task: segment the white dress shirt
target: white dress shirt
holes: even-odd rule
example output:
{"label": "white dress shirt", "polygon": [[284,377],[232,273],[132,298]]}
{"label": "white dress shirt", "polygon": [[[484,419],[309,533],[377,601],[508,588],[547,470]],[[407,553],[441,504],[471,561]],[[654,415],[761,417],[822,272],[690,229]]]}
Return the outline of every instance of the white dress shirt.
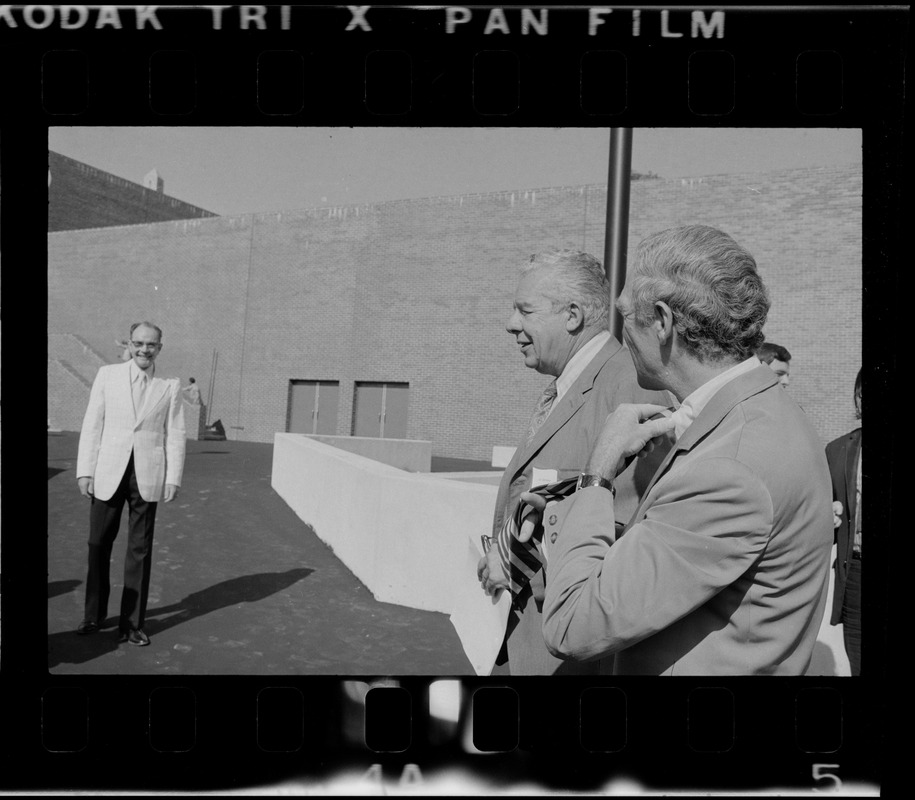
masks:
{"label": "white dress shirt", "polygon": [[552,404],[551,409],[555,408],[564,395],[578,378],[584,370],[610,338],[610,331],[601,331],[581,347],[570,359],[560,375],[556,380],[557,395]]}
{"label": "white dress shirt", "polygon": [[679,440],[687,429],[698,416],[714,395],[726,384],[737,377],[758,367],[762,362],[754,355],[712,378],[686,397],[678,409],[671,414],[675,424],[674,432],[676,440]]}

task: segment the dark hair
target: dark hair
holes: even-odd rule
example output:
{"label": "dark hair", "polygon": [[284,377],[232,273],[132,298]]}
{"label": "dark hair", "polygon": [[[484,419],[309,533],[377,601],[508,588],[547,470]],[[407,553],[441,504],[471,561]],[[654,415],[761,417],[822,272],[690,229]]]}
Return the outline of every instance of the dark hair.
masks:
{"label": "dark hair", "polygon": [[728,357],[744,360],[757,350],[764,338],[762,331],[769,308],[769,298],[752,255],[727,234],[709,226],[691,225],[666,230],[647,237],[638,245],[631,285],[632,305],[636,320],[643,325],[651,321],[654,302],[665,302],[673,312],[675,329],[686,347],[701,360],[717,360]]}
{"label": "dark hair", "polygon": [[856,419],[861,419],[862,417],[861,407],[862,383],[862,373],[863,367],[859,369],[856,378],[854,388],[854,394],[855,412]]}
{"label": "dark hair", "polygon": [[773,360],[781,361],[786,363],[790,361],[791,356],[788,350],[783,346],[770,342],[764,342],[758,349],[756,354],[761,361],[767,364],[771,364]]}

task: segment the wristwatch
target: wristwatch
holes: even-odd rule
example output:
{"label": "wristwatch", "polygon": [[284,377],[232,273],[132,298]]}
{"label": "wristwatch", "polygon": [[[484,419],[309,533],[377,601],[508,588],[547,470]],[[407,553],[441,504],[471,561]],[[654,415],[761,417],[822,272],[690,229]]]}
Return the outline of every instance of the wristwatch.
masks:
{"label": "wristwatch", "polygon": [[597,486],[607,489],[615,496],[616,492],[612,482],[598,475],[588,474],[583,473],[579,477],[576,486],[576,492],[584,487]]}

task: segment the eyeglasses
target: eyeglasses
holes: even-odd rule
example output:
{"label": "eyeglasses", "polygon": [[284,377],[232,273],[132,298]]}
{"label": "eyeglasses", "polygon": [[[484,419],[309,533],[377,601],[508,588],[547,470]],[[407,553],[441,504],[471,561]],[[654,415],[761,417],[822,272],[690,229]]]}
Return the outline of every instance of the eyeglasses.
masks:
{"label": "eyeglasses", "polygon": [[159,349],[162,343],[156,342],[151,342],[131,341],[130,343],[131,347],[138,350],[146,348],[155,349]]}

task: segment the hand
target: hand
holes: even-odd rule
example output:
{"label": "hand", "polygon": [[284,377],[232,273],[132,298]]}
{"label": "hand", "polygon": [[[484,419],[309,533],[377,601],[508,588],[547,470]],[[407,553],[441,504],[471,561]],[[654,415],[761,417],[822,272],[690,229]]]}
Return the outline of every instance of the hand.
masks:
{"label": "hand", "polygon": [[522,522],[517,539],[522,542],[527,542],[531,537],[542,520],[543,512],[546,505],[546,499],[540,495],[532,492],[523,492],[520,497],[520,503],[532,506],[532,508],[525,516]]}
{"label": "hand", "polygon": [[483,589],[487,595],[493,596],[500,590],[509,587],[509,581],[505,575],[498,549],[494,547],[484,555],[478,564],[477,574]]}
{"label": "hand", "polygon": [[91,499],[94,495],[94,478],[84,476],[78,478],[78,487],[80,492],[83,496]]}
{"label": "hand", "polygon": [[834,516],[833,525],[834,523],[834,529],[836,529],[840,526],[842,521],[841,518],[844,512],[843,504],[839,501],[833,501],[832,508]]}
{"label": "hand", "polygon": [[651,404],[621,404],[614,412],[609,415],[599,436],[585,470],[585,474],[595,474],[611,481],[624,470],[632,457],[647,455],[654,446],[654,440],[672,430],[676,424],[670,416],[657,419],[647,419],[667,409],[663,406]]}
{"label": "hand", "polygon": [[177,498],[179,486],[172,484],[166,484],[164,492],[164,499],[165,504],[172,501]]}

